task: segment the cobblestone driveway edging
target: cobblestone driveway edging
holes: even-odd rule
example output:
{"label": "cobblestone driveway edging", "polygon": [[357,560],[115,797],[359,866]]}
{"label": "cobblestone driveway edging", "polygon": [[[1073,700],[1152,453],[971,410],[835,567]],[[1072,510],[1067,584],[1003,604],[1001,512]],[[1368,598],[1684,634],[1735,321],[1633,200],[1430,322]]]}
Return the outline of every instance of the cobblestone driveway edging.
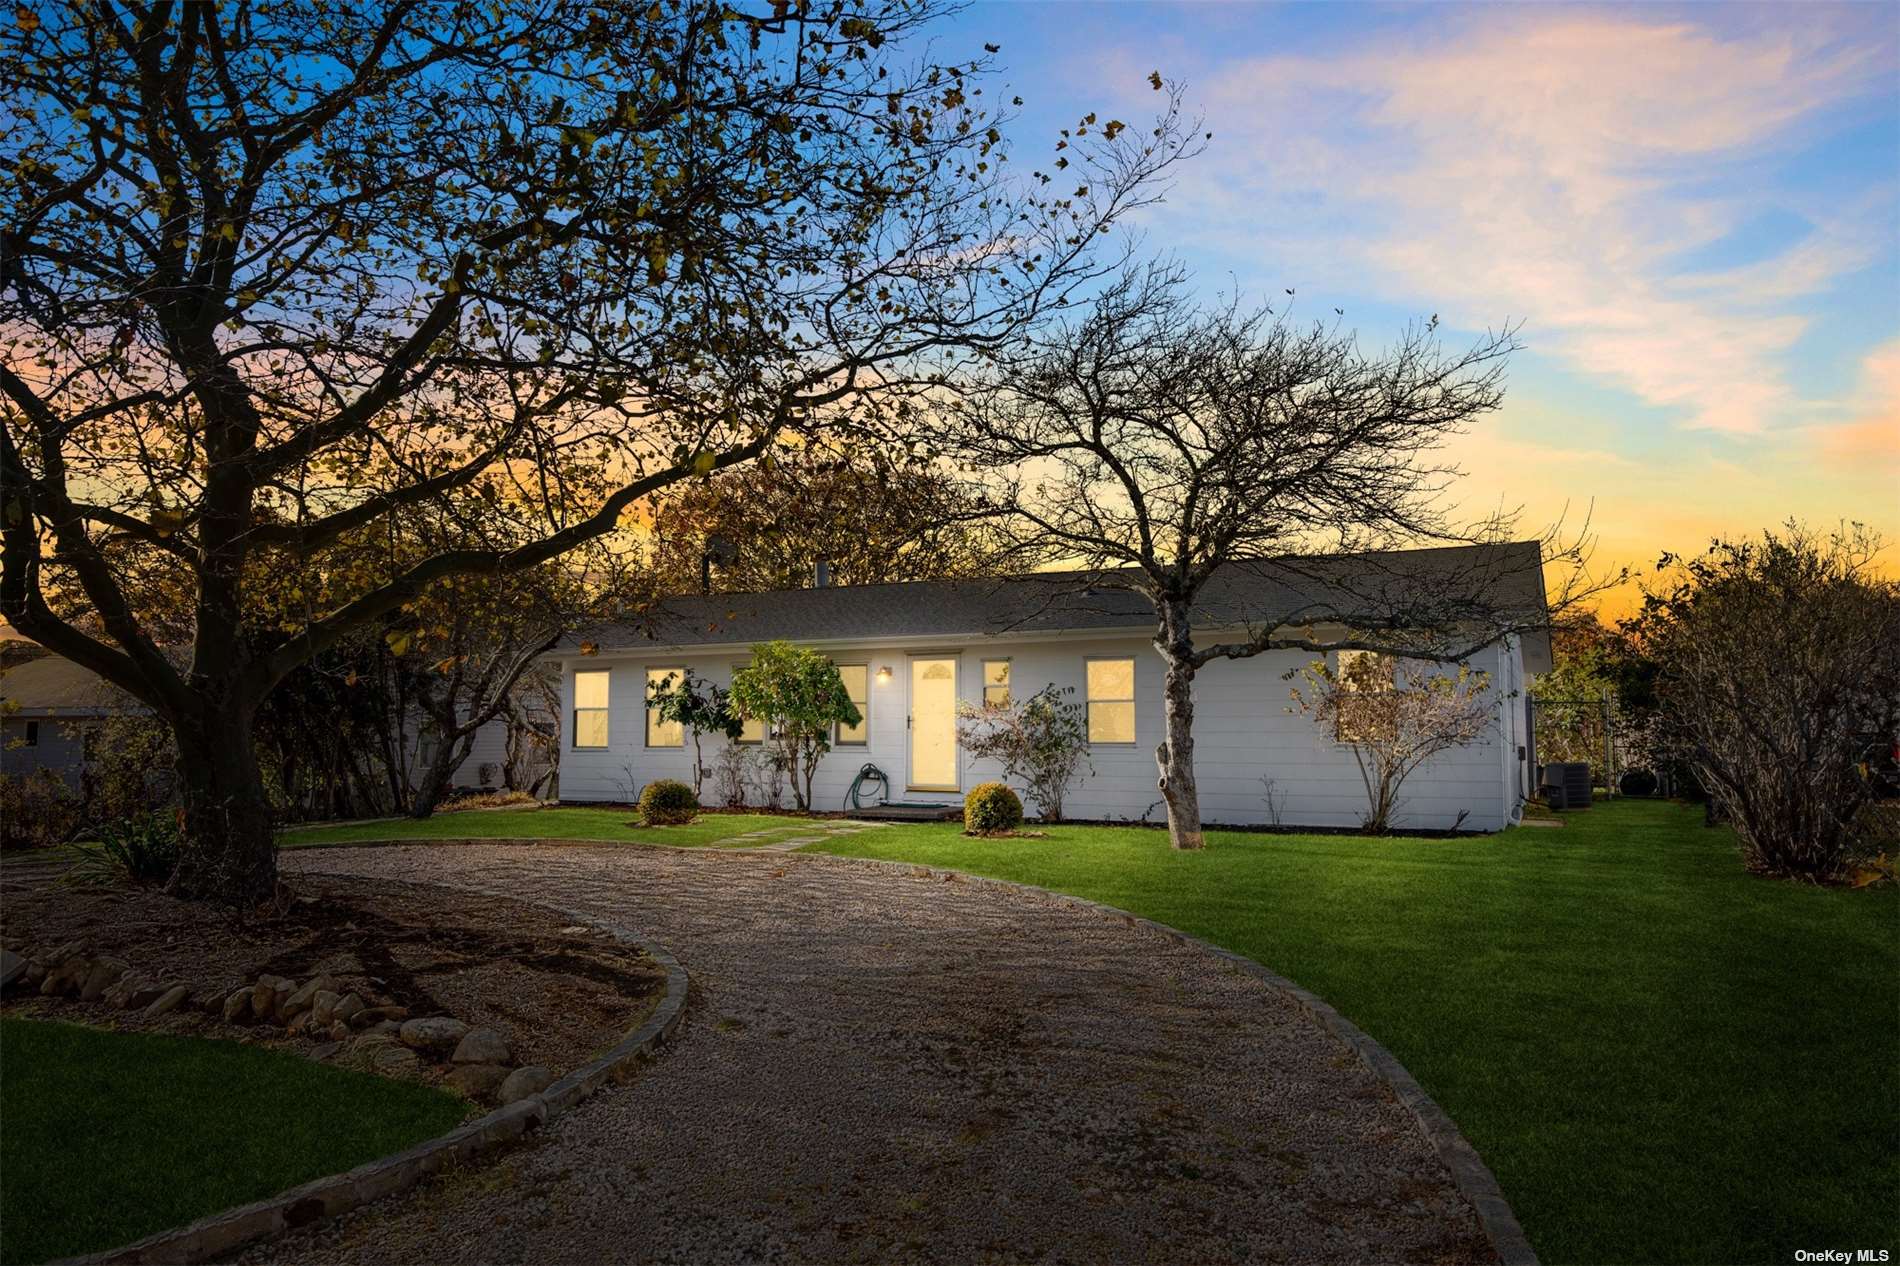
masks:
{"label": "cobblestone driveway edging", "polygon": [[1113,906],[1034,885],[917,863],[822,854],[800,854],[836,862],[898,870],[923,878],[947,879],[979,885],[1028,892],[1105,915],[1178,942],[1203,948],[1293,999],[1303,1010],[1345,1043],[1372,1074],[1387,1084],[1412,1117],[1449,1172],[1458,1191],[1469,1201],[1503,1266],[1539,1266],[1539,1260],[1492,1172],[1446,1112],[1433,1100],[1392,1053],[1316,995],[1245,956],[1175,928]]}
{"label": "cobblestone driveway edging", "polygon": [[[338,1174],[320,1178],[261,1201],[233,1208],[110,1250],[70,1259],[55,1266],[101,1266],[108,1263],[197,1263],[217,1257],[264,1238],[353,1210],[370,1202],[415,1188],[428,1175],[469,1162],[485,1153],[520,1138],[576,1106],[606,1082],[626,1072],[674,1034],[683,1016],[689,984],[686,971],[665,947],[585,913],[543,902],[527,902],[607,933],[622,944],[637,947],[666,971],[665,994],[650,1016],[604,1056],[567,1074],[542,1092],[503,1107],[436,1138]],[[522,901],[515,893],[471,887],[460,889]]]}

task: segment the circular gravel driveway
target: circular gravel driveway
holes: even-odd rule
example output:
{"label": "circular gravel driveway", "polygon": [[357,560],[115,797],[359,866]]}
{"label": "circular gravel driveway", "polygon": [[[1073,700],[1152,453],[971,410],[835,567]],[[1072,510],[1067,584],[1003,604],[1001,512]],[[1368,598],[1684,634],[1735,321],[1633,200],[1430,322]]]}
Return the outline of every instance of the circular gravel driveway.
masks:
{"label": "circular gravel driveway", "polygon": [[285,1262],[591,1263],[624,1261],[1455,1262],[1494,1260],[1477,1220],[1409,1115],[1343,1044],[1275,990],[1205,951],[1050,898],[813,856],[622,848],[459,845],[285,853],[285,870],[353,873],[496,890],[594,914],[666,944],[692,975],[689,1010],[674,1042],[627,1086],[603,1091],[520,1149],[407,1196],[258,1247],[247,1260]]}

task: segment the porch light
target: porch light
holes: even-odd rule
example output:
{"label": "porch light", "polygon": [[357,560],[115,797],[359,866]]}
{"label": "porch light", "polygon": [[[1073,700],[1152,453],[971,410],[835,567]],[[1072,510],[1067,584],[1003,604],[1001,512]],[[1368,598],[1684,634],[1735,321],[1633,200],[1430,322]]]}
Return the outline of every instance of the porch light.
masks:
{"label": "porch light", "polygon": [[884,665],[879,667],[876,674],[876,678],[879,684],[887,684],[893,679],[893,669],[888,665]]}

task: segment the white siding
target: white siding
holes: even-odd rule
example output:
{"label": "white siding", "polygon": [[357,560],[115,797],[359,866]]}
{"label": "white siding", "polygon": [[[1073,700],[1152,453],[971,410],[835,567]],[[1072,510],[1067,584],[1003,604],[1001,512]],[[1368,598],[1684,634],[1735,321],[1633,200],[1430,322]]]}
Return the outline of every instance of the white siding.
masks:
{"label": "white siding", "polygon": [[[982,640],[959,647],[925,642],[912,647],[822,647],[834,660],[872,665],[869,746],[835,748],[822,760],[813,786],[816,809],[839,810],[861,764],[874,762],[891,778],[894,802],[956,803],[960,794],[906,791],[908,659],[912,653],[960,658],[959,690],[967,702],[981,699],[981,660],[1003,658],[1012,660],[1011,694],[1022,699],[1048,684],[1073,687],[1076,702],[1084,702],[1084,666],[1089,657],[1126,656],[1136,660],[1136,743],[1091,750],[1094,771],[1071,786],[1064,808],[1067,818],[1163,821],[1153,753],[1162,733],[1162,663],[1145,637],[1076,637],[1059,640]],[[1304,715],[1289,712],[1290,683],[1283,675],[1311,661],[1306,652],[1284,652],[1236,661],[1217,661],[1201,671],[1196,680],[1196,765],[1204,817],[1210,824],[1268,824],[1266,779],[1272,778],[1284,825],[1357,827],[1367,801],[1353,754]],[[567,801],[628,800],[655,777],[691,779],[691,747],[650,750],[644,746],[643,685],[646,667],[687,665],[700,677],[729,684],[733,664],[746,659],[744,648],[602,655],[563,663],[562,796]],[[1465,830],[1496,830],[1514,820],[1517,740],[1502,741],[1521,678],[1516,647],[1487,649],[1472,665],[1491,674],[1500,703],[1491,735],[1420,768],[1406,783],[1396,825],[1417,829],[1448,829],[1465,810]],[[574,750],[570,722],[574,669],[610,668],[610,746],[604,750]],[[961,788],[1000,776],[995,766],[960,756]],[[703,739],[708,766],[723,738]],[[884,666],[891,668],[889,681],[877,679]]]}

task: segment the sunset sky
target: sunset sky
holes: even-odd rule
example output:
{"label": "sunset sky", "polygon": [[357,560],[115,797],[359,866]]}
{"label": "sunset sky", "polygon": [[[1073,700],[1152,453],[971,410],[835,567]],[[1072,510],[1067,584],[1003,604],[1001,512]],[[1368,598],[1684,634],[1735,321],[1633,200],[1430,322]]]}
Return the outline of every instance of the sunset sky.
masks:
{"label": "sunset sky", "polygon": [[1369,345],[1383,343],[1409,319],[1438,313],[1453,341],[1507,320],[1524,322],[1507,406],[1458,448],[1469,510],[1523,503],[1527,527],[1593,508],[1601,564],[1650,563],[1661,548],[1698,549],[1711,534],[1748,532],[1795,515],[1825,525],[1844,517],[1869,522],[1900,544],[1900,5],[1398,6],[995,2],[973,5],[941,40],[944,56],[999,42],[1007,91],[1024,97],[1017,162],[1041,160],[1052,132],[1092,109],[1134,122],[1155,110],[1150,70],[1182,82],[1215,139],[1144,226],[1148,244],[1192,264],[1208,288],[1294,301],[1294,314],[1331,319],[1336,306]]}

